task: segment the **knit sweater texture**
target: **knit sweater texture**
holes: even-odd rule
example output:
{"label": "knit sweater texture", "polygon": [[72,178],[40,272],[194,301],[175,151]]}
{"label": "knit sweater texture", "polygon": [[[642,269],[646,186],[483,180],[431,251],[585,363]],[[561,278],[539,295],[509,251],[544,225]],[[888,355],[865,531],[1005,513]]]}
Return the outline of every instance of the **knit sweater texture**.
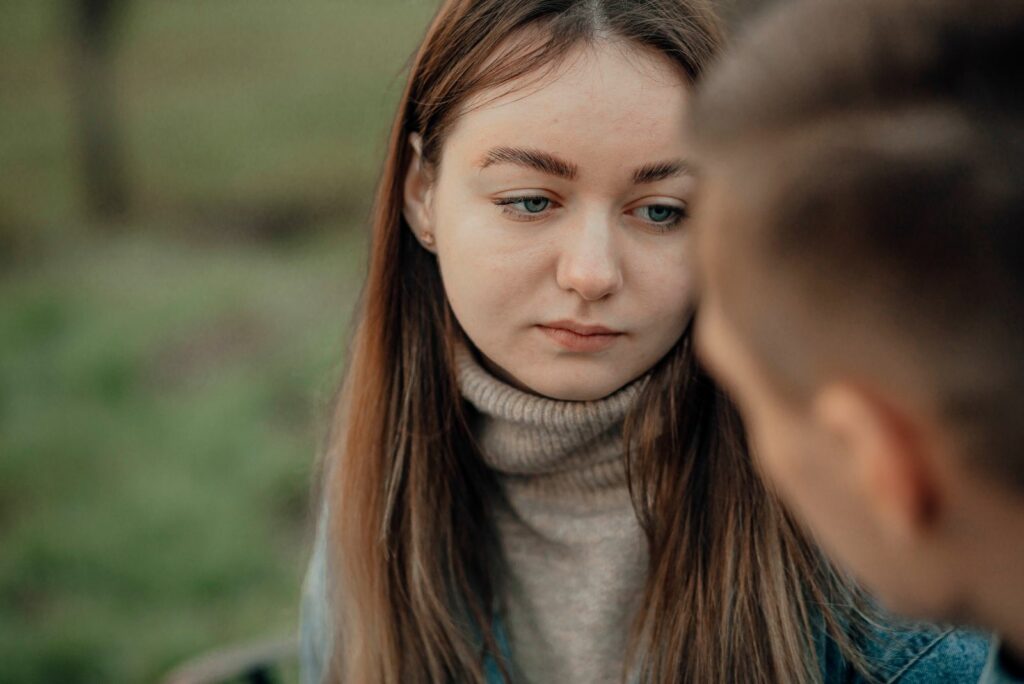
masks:
{"label": "knit sweater texture", "polygon": [[604,399],[588,402],[557,401],[521,391],[499,380],[483,368],[471,352],[463,348],[456,359],[461,393],[475,410],[473,430],[485,461],[499,483],[492,507],[500,554],[498,588],[512,656],[514,681],[530,684],[617,684],[622,681],[629,630],[639,604],[647,569],[647,549],[627,489],[622,431],[625,415],[635,402],[646,379],[637,380]]}

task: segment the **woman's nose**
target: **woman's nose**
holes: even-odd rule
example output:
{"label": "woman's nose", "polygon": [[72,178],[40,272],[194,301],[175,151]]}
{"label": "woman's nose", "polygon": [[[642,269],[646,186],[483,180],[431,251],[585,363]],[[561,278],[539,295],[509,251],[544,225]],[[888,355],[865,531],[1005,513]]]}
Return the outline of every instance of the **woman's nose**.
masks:
{"label": "woman's nose", "polygon": [[595,301],[605,298],[621,289],[623,282],[620,260],[615,243],[615,225],[605,216],[592,216],[577,224],[566,227],[567,232],[558,264],[556,278],[561,289],[574,291],[586,301]]}

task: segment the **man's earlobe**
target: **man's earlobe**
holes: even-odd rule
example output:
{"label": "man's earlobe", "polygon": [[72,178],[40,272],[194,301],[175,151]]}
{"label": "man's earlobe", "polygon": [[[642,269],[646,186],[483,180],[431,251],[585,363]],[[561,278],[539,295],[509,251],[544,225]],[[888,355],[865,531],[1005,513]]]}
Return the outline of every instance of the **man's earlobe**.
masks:
{"label": "man's earlobe", "polygon": [[936,520],[938,495],[938,479],[919,426],[913,415],[867,390],[852,384],[841,383],[827,386],[817,397],[814,408],[817,419],[839,444],[851,462],[848,470],[857,479],[852,485],[859,490],[860,498],[876,520],[881,533],[889,535],[898,543],[908,543],[928,532]]}
{"label": "man's earlobe", "polygon": [[403,215],[414,234],[424,248],[432,252],[436,251],[434,233],[432,223],[431,199],[432,183],[422,152],[422,137],[417,133],[410,133],[407,143],[410,148],[410,158],[403,186]]}

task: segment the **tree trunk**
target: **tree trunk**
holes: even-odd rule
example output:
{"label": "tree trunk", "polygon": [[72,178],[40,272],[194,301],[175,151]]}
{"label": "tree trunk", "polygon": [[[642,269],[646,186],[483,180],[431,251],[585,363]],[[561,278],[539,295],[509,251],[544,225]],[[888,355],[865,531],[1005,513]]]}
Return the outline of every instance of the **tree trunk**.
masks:
{"label": "tree trunk", "polygon": [[129,208],[129,192],[119,125],[112,48],[115,18],[124,5],[123,0],[70,0],[74,16],[74,62],[72,66],[72,79],[77,112],[80,163],[86,206],[90,217],[107,224],[123,217]]}

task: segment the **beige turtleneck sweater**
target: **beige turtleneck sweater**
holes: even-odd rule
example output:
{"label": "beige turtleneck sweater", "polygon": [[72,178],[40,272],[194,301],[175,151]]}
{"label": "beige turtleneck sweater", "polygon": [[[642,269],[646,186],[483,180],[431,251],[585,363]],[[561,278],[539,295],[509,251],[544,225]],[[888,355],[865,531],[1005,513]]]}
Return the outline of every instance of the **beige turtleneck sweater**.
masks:
{"label": "beige turtleneck sweater", "polygon": [[[485,460],[500,486],[492,505],[503,569],[497,583],[511,649],[513,684],[621,684],[626,646],[647,571],[647,545],[634,513],[626,485],[622,431],[624,417],[646,380],[640,379],[604,399],[592,402],[563,402],[525,393],[500,381],[483,368],[466,349],[458,357],[458,377],[463,396],[474,409],[474,432]],[[322,681],[333,638],[327,607],[327,539],[322,518],[303,590],[301,638],[301,682],[312,684]]]}
{"label": "beige turtleneck sweater", "polygon": [[532,395],[507,385],[482,368],[470,352],[463,350],[458,357],[459,384],[464,397],[476,411],[474,431],[486,462],[498,479],[500,494],[493,503],[503,571],[497,587],[504,606],[516,682],[532,684],[619,684],[622,680],[627,638],[647,572],[647,546],[633,509],[626,484],[622,430],[624,416],[638,396],[644,380],[638,380],[601,401],[565,402]]}

